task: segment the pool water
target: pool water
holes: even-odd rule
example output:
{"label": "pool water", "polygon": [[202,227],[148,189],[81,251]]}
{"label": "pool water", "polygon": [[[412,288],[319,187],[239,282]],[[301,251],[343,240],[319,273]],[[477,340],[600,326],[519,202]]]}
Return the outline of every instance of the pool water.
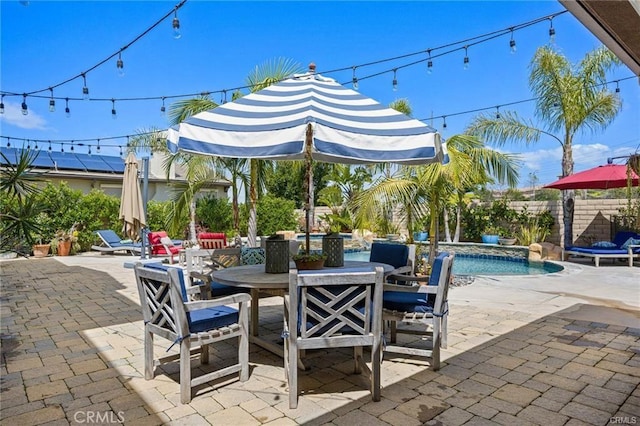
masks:
{"label": "pool water", "polygon": [[[484,255],[473,255],[457,254],[454,261],[452,273],[460,275],[533,275],[553,273],[561,271],[564,267],[548,262],[544,262],[541,264],[531,264],[525,259],[519,259],[507,257]],[[369,261],[370,251],[361,251],[352,253],[344,253],[345,260],[362,261]]]}

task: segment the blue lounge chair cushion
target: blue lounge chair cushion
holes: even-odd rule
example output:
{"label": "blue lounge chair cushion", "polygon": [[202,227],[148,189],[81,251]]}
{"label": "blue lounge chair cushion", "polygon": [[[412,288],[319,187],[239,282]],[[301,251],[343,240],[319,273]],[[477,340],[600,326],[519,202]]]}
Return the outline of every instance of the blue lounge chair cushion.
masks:
{"label": "blue lounge chair cushion", "polygon": [[600,241],[595,243],[590,247],[597,248],[617,248],[616,244],[612,242],[606,241]]}
{"label": "blue lounge chair cushion", "polygon": [[621,248],[627,250],[630,245],[640,245],[640,238],[629,237],[621,246]]}
{"label": "blue lounge chair cushion", "polygon": [[[383,296],[383,307],[386,309],[402,312],[431,313],[435,303],[435,294],[431,294],[416,292],[384,291]],[[434,262],[428,284],[430,286],[437,286],[442,272],[443,259],[448,256],[449,252],[441,252],[436,258]]]}
{"label": "blue lounge chair cushion", "polygon": [[106,229],[108,230],[101,230],[95,231],[108,246],[112,248],[119,247],[136,247],[140,248],[142,243],[135,243],[130,240],[121,240],[119,236],[112,230]]}
{"label": "blue lounge chair cushion", "polygon": [[[225,306],[208,308],[187,312],[187,319],[189,323],[189,327],[190,331],[196,333],[210,330],[232,324],[238,322],[238,310]],[[168,271],[171,268],[178,270],[178,274],[182,298],[184,302],[188,301],[184,279],[183,269],[160,263],[149,263],[144,266],[153,269]],[[217,295],[222,296],[222,294]]]}
{"label": "blue lounge chair cushion", "polygon": [[403,244],[383,243],[373,243],[371,247],[370,262],[377,262],[391,265],[395,268],[406,266],[408,262],[409,247]]}

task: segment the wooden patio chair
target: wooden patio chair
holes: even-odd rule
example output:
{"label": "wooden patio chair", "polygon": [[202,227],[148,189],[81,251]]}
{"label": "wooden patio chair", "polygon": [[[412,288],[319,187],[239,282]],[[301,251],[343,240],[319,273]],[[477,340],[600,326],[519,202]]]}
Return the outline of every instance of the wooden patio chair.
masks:
{"label": "wooden patio chair", "polygon": [[[188,301],[187,291],[181,269],[159,265],[135,265],[135,273],[142,309],[145,327],[144,336],[144,356],[145,380],[154,378],[154,366],[179,359],[180,363],[180,403],[190,403],[192,396],[192,387],[238,372],[240,381],[246,381],[249,376],[248,351],[248,310],[247,303],[251,297],[246,294],[237,294],[210,300]],[[238,363],[192,378],[191,369],[191,345],[199,347],[201,364],[209,364],[209,345],[232,338],[238,338]],[[160,336],[180,346],[180,353],[154,361],[154,335]],[[225,305],[239,303],[239,310]]]}
{"label": "wooden patio chair", "polygon": [[[430,277],[404,276],[400,275],[394,276],[395,280],[409,282],[414,285],[385,284],[384,288],[382,317],[385,322],[390,324],[390,341],[384,348],[385,352],[431,357],[431,364],[434,370],[438,370],[440,366],[440,349],[447,347],[448,290],[451,279],[451,271],[455,254],[443,252],[435,259]],[[404,346],[397,344],[397,333],[402,333],[430,337],[429,341],[421,340],[420,344],[426,347],[418,347]],[[414,328],[398,328],[398,323],[418,325],[418,329]]]}
{"label": "wooden patio chair", "polygon": [[[363,369],[369,374],[371,395],[374,401],[380,401],[381,336],[382,332],[381,310],[383,283],[383,268],[377,267],[375,271],[369,268],[349,268],[338,271],[306,271],[300,274],[296,269],[289,272],[289,294],[285,296],[284,337],[284,356],[285,372],[289,387],[289,404],[291,409],[297,408],[298,400],[298,372],[299,352],[309,349],[348,347],[354,347],[354,373],[361,373]],[[371,369],[363,359],[363,346],[371,347]]]}

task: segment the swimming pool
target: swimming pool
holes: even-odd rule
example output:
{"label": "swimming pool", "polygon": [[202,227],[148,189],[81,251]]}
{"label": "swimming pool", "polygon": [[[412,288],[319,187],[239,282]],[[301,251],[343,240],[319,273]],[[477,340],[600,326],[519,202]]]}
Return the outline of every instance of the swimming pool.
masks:
{"label": "swimming pool", "polygon": [[[479,255],[457,254],[455,258],[452,273],[459,275],[533,275],[553,273],[563,270],[562,266],[550,262],[536,263],[530,263],[525,259],[520,259],[508,257],[487,255]],[[345,260],[368,261],[370,253],[369,251],[359,251],[361,252],[345,253]]]}

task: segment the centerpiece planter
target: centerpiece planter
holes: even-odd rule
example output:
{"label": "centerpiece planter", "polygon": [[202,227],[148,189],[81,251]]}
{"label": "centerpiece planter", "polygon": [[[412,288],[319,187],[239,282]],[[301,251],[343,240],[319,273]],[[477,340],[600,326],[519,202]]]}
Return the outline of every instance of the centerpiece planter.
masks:
{"label": "centerpiece planter", "polygon": [[323,268],[325,263],[326,257],[325,255],[315,254],[300,254],[293,257],[297,270],[318,270]]}
{"label": "centerpiece planter", "polygon": [[515,238],[504,237],[500,237],[498,241],[500,245],[506,245],[508,246],[513,245],[516,243],[517,239]]}

